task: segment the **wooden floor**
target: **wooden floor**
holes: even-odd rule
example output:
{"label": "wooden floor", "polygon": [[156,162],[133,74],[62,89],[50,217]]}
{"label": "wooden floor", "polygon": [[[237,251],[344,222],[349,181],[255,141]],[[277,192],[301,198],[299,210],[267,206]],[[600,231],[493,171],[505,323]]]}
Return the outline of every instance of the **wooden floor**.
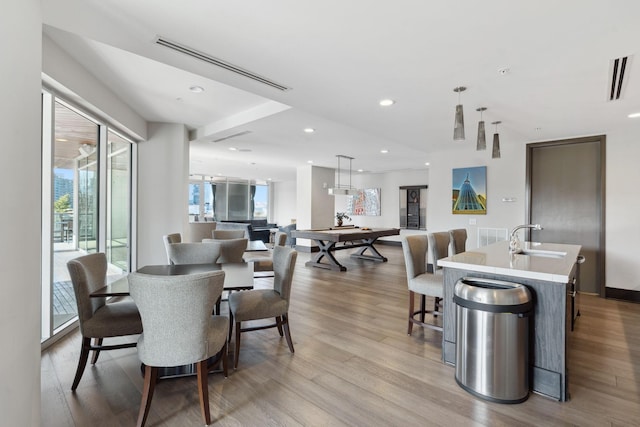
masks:
{"label": "wooden floor", "polygon": [[[290,314],[292,335],[296,353],[290,354],[285,340],[273,329],[243,334],[239,368],[225,379],[220,373],[209,376],[209,392],[213,423],[222,426],[344,425],[363,426],[461,426],[472,425],[505,426],[531,425],[640,426],[640,305],[582,295],[580,303],[581,316],[570,339],[570,401],[561,403],[533,393],[525,403],[510,405],[490,403],[474,397],[461,389],[454,380],[454,368],[441,363],[441,333],[414,327],[413,336],[406,336],[407,291],[404,265],[400,248],[381,245],[380,250],[390,261],[382,264],[349,259],[345,250],[337,255],[350,270],[343,273],[304,267],[310,255],[300,253],[295,273]],[[136,420],[143,384],[135,348],[103,352],[96,366],[88,366],[76,393],[70,391],[80,349],[80,340],[77,331],[42,353],[42,426],[133,426]],[[195,377],[161,381],[156,389],[147,426],[202,426]],[[264,287],[270,279],[260,279]]]}

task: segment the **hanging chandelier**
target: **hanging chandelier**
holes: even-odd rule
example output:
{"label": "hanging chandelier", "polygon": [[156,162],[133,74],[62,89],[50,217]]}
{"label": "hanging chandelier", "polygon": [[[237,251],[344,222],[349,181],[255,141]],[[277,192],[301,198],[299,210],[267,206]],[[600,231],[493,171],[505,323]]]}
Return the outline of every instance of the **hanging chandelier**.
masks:
{"label": "hanging chandelier", "polygon": [[[332,188],[328,188],[328,195],[356,195],[358,190],[351,187],[351,178],[352,170],[351,168],[353,157],[348,156],[344,155],[336,155],[338,164],[338,166],[336,170],[337,174],[337,184]],[[341,177],[342,173],[341,166],[341,159],[348,160],[349,164],[348,174],[349,178],[349,185],[341,185]]]}

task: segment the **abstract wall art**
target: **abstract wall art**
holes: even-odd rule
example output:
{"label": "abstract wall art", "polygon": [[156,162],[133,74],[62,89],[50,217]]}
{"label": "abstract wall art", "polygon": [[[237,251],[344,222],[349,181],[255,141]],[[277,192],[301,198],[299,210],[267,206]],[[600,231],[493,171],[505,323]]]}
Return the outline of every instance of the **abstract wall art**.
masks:
{"label": "abstract wall art", "polygon": [[452,214],[461,214],[486,215],[487,211],[486,169],[486,165],[481,167],[459,168],[452,170]]}

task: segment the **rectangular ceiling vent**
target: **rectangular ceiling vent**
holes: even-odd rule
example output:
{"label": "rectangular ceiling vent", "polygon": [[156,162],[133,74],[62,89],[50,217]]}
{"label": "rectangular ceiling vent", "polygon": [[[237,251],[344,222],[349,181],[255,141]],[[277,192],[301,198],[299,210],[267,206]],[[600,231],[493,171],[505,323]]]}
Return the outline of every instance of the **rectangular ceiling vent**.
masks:
{"label": "rectangular ceiling vent", "polygon": [[251,133],[251,131],[243,131],[238,133],[223,137],[212,141],[213,143],[217,143],[222,141],[237,137]]}
{"label": "rectangular ceiling vent", "polygon": [[291,88],[280,84],[254,73],[217,58],[183,45],[158,36],[155,43],[173,50],[190,56],[197,59],[225,69],[232,72],[277,89],[283,91],[287,91]]}
{"label": "rectangular ceiling vent", "polygon": [[623,57],[610,60],[608,91],[607,97],[609,101],[612,101],[620,99],[626,86],[627,82],[624,77],[627,70],[630,64],[630,58],[628,56]]}

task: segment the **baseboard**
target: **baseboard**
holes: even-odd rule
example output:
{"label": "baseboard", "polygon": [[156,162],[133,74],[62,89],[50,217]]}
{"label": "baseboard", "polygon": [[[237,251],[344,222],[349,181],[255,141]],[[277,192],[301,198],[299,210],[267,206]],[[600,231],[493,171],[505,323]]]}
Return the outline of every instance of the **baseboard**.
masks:
{"label": "baseboard", "polygon": [[640,291],[622,289],[606,287],[605,290],[605,297],[615,299],[628,301],[633,302],[640,303]]}

